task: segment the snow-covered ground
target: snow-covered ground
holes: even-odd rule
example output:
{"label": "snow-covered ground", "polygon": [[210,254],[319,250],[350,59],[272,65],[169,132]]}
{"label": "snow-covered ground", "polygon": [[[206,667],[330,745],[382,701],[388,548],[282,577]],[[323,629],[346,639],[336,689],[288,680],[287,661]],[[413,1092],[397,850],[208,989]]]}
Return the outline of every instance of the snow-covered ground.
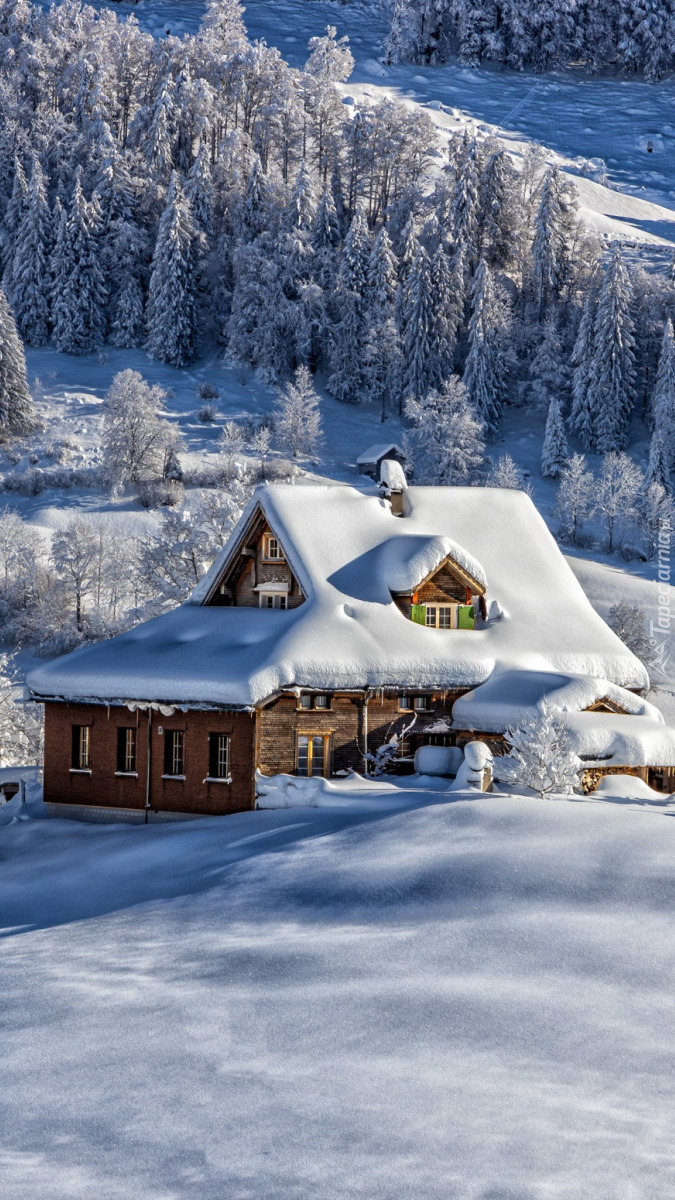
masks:
{"label": "snow-covered ground", "polygon": [[224,1200],[358,1200],[581,1200],[649,1200],[674,1193],[675,1167],[670,1122],[675,1045],[672,1019],[675,826],[670,809],[587,802],[413,791],[415,780],[401,784],[379,813],[321,808],[254,813],[177,825],[120,828],[27,819],[0,827],[0,915],[4,1025],[0,1073],[0,1167],[3,1195],[14,1200]]}

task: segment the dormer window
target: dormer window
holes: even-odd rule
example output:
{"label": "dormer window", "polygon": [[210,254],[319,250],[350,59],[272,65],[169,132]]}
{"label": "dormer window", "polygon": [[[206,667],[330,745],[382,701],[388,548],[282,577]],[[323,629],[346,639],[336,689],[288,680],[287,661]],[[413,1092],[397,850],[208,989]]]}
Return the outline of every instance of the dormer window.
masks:
{"label": "dormer window", "polygon": [[285,561],[282,549],[276,536],[266,533],[263,538],[263,561],[276,562],[281,562]]}

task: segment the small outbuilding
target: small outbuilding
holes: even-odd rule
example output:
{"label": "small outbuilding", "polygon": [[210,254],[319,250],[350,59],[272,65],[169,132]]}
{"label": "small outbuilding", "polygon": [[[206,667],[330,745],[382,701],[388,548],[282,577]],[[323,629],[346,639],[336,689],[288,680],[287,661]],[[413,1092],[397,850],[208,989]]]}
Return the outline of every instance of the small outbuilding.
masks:
{"label": "small outbuilding", "polygon": [[399,445],[394,443],[377,443],[370,446],[357,458],[356,463],[360,474],[368,475],[376,481],[380,480],[381,465],[384,459],[391,459],[397,462],[403,467],[406,461],[406,455]]}

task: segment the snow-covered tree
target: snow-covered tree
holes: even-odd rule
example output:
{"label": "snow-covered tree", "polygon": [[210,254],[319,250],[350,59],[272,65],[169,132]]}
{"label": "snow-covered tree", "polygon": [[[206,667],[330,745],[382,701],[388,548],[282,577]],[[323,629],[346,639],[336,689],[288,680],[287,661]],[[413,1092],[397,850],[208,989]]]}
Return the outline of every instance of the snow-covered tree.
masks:
{"label": "snow-covered tree", "polygon": [[88,203],[82,190],[81,177],[78,170],[67,220],[58,232],[54,252],[53,270],[55,286],[58,290],[53,309],[53,340],[58,350],[71,354],[89,354],[101,344],[105,330],[107,290],[99,259],[100,210],[96,196]]}
{"label": "snow-covered tree", "polygon": [[620,248],[616,246],[604,275],[599,294],[595,323],[594,349],[589,384],[589,398],[598,450],[604,454],[623,450],[627,440],[627,428],[634,400],[635,371],[633,305],[633,292],[629,277],[621,256]]}
{"label": "snow-covered tree", "polygon": [[296,370],[292,380],[287,383],[279,398],[278,408],[275,417],[275,433],[282,446],[290,451],[294,458],[301,457],[313,458],[322,439],[321,418],[319,407],[319,397],[314,388],[311,374],[307,366],[301,365]]}
{"label": "snow-covered tree", "polygon": [[51,247],[51,217],[47,197],[44,178],[39,162],[35,157],[23,214],[17,230],[11,268],[8,272],[10,298],[13,306],[18,329],[24,340],[35,346],[42,346],[47,342],[49,334],[48,264]]}
{"label": "snow-covered tree", "polygon": [[494,434],[498,425],[505,396],[509,362],[503,348],[503,308],[495,292],[491,271],[485,262],[480,262],[475,280],[472,305],[472,313],[469,325],[469,349],[464,369],[463,378],[471,403],[484,422],[489,434]]}
{"label": "snow-covered tree", "polygon": [[338,38],[336,27],[327,25],[325,36],[311,37],[308,44],[310,55],[305,65],[304,71],[311,76],[333,83],[345,82],[353,71],[354,59],[349,47],[349,39],[346,35]]}
{"label": "snow-covered tree", "polygon": [[672,319],[668,318],[665,324],[652,401],[652,416],[654,427],[663,440],[669,467],[675,466],[675,335]]}
{"label": "snow-covered tree", "polygon": [[507,453],[498,457],[492,465],[487,482],[490,487],[514,490],[524,490],[524,475],[510,454]]}
{"label": "snow-covered tree", "polygon": [[0,431],[6,434],[25,434],[35,427],[35,418],[32,398],[28,387],[25,356],[22,343],[19,337],[11,308],[2,289],[0,289]]}
{"label": "snow-covered tree", "polygon": [[568,281],[576,220],[576,208],[572,184],[563,177],[556,166],[547,171],[542,187],[540,201],[535,221],[535,236],[532,248],[533,280],[536,304],[540,320],[549,306],[562,298]]}
{"label": "snow-covered tree", "polygon": [[569,454],[561,403],[559,399],[553,398],[550,402],[542,450],[541,465],[541,475],[550,478],[557,478],[569,460]]}
{"label": "snow-covered tree", "polygon": [[645,476],[645,488],[655,483],[662,487],[666,492],[670,492],[670,472],[668,456],[666,452],[663,437],[658,428],[656,428],[651,438],[648,464]]}
{"label": "snow-covered tree", "polygon": [[647,552],[651,560],[657,553],[663,534],[668,544],[672,539],[672,532],[675,527],[675,505],[669,492],[659,482],[654,481],[645,486],[639,502],[640,528],[645,538]]}
{"label": "snow-covered tree", "polygon": [[16,239],[19,227],[25,212],[26,199],[28,188],[25,172],[19,157],[14,157],[14,173],[11,194],[5,210],[0,230],[0,264],[6,287],[7,283],[6,275],[11,271],[15,253]]}
{"label": "snow-covered tree", "polygon": [[421,396],[432,386],[439,383],[437,364],[434,360],[431,343],[434,318],[430,263],[426,250],[420,247],[407,280],[401,311],[401,342],[403,358],[404,379],[403,388],[405,396]]}
{"label": "snow-covered tree", "polygon": [[0,652],[0,767],[26,766],[41,765],[43,758],[43,711],[41,706],[34,704],[16,703],[22,699],[24,690],[22,678],[15,656],[4,652]]}
{"label": "snow-covered tree", "polygon": [[559,794],[569,795],[580,789],[581,761],[571,748],[570,739],[556,706],[545,697],[533,712],[529,713],[514,727],[507,729],[505,735],[509,750],[508,755],[495,759],[494,767],[499,781],[529,788],[543,799],[548,795]]}
{"label": "snow-covered tree", "polygon": [[65,583],[72,596],[74,606],[75,624],[78,632],[82,632],[86,600],[96,582],[99,559],[99,540],[97,528],[91,519],[83,516],[75,516],[69,524],[55,533],[52,542],[51,557],[58,575]]}
{"label": "snow-covered tree", "polygon": [[569,419],[570,429],[579,439],[586,450],[591,449],[595,443],[594,410],[591,383],[593,376],[593,359],[595,344],[595,326],[596,298],[594,289],[590,287],[584,305],[571,360],[573,369],[572,380],[572,403]]}
{"label": "snow-covered tree", "polygon": [[147,478],[157,478],[162,476],[169,447],[175,447],[179,440],[176,428],[158,414],[167,395],[159,385],[150,386],[137,371],[126,369],[115,376],[107,393],[103,408],[103,453],[105,474],[108,485],[114,490]]}
{"label": "snow-covered tree", "polygon": [[483,426],[468,400],[466,389],[458,376],[451,376],[438,391],[434,390],[419,398],[411,397],[406,402],[405,413],[411,427],[406,431],[405,442],[406,452],[417,483],[424,484],[458,486],[469,484],[483,463],[485,446]]}
{"label": "snow-covered tree", "polygon": [[648,627],[647,615],[643,609],[627,600],[622,600],[611,606],[606,622],[628,648],[634,654],[647,666],[653,657],[652,649],[647,631]]}
{"label": "snow-covered tree", "polygon": [[333,302],[339,318],[333,329],[333,341],[330,358],[331,372],[328,383],[331,393],[337,398],[350,403],[361,403],[365,397],[367,389],[365,366],[365,348],[367,339],[366,304],[368,269],[371,248],[367,227],[363,213],[359,207],[353,217],[345,243],[336,279]]}
{"label": "snow-covered tree", "polygon": [[561,470],[557,500],[556,513],[561,522],[563,533],[570,535],[574,544],[576,544],[579,530],[583,523],[591,514],[594,509],[594,497],[595,481],[593,475],[587,468],[587,462],[584,455],[575,453]]}
{"label": "snow-covered tree", "polygon": [[195,356],[197,333],[195,238],[195,230],[189,203],[185,197],[178,175],[174,171],[169,189],[166,207],[161,218],[153,257],[146,314],[147,328],[147,349],[152,356],[175,366],[183,366]]}
{"label": "snow-covered tree", "polygon": [[611,452],[604,456],[601,472],[594,491],[594,503],[604,522],[608,537],[608,551],[613,552],[616,528],[622,528],[634,518],[644,480],[642,471],[625,453]]}

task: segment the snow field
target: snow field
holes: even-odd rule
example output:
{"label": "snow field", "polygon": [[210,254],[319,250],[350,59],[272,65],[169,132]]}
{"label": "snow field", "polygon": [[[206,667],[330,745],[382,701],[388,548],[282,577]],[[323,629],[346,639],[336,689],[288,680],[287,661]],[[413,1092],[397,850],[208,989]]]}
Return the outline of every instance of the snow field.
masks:
{"label": "snow field", "polygon": [[17,1200],[104,1196],[114,1199],[183,1200],[337,1198],[492,1200],[645,1200],[672,1192],[674,1167],[669,1120],[675,1045],[670,1016],[675,955],[670,934],[675,827],[666,811],[498,796],[443,802],[437,793],[410,792],[411,811],[371,819],[312,808],[161,827],[123,829],[18,819],[2,831],[2,976],[10,1020],[3,1034],[1,1157],[5,1194]]}

